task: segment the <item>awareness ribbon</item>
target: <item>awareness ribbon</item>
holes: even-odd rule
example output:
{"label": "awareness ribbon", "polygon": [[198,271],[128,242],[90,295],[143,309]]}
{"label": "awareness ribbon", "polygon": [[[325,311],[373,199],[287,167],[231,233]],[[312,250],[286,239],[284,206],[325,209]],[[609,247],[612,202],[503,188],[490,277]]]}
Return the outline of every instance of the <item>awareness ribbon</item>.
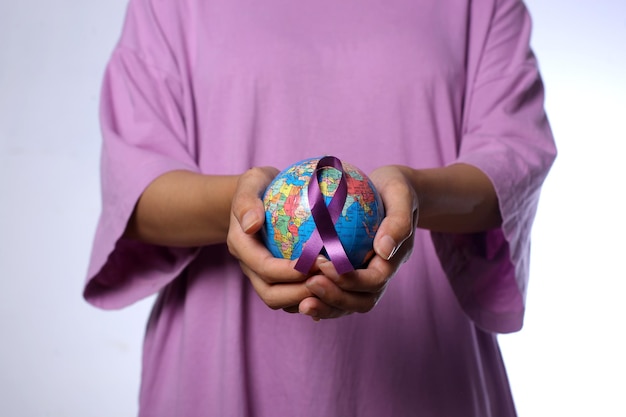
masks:
{"label": "awareness ribbon", "polygon": [[[342,274],[355,270],[348,258],[334,226],[343,210],[347,195],[347,185],[346,174],[339,159],[332,156],[325,156],[319,160],[309,182],[308,189],[308,198],[312,216],[316,227],[312,234],[306,243],[294,268],[304,274],[308,273],[318,254],[325,248],[328,255],[338,273]],[[340,171],[341,177],[335,193],[327,207],[319,185],[318,176],[322,168],[332,167]]]}

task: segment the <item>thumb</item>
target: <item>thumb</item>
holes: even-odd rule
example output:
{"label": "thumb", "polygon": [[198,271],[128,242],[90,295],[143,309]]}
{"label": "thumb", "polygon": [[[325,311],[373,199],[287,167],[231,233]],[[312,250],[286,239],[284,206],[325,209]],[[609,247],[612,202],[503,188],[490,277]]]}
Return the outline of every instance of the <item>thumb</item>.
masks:
{"label": "thumb", "polygon": [[254,207],[244,212],[239,221],[241,227],[243,231],[247,234],[254,234],[260,230],[264,222],[264,213],[262,205],[260,211],[258,207]]}
{"label": "thumb", "polygon": [[405,186],[394,187],[393,185],[389,185],[381,196],[385,206],[385,217],[382,221],[374,241],[374,249],[377,255],[386,260],[391,260],[396,254],[406,240],[411,238],[417,224],[417,218],[418,212],[417,203],[417,199],[413,190]]}
{"label": "thumb", "polygon": [[232,212],[235,218],[239,223],[244,232],[248,234],[254,234],[260,230],[265,220],[265,210],[261,198],[265,190],[275,175],[275,169],[263,168],[252,168],[245,173],[240,177],[232,204]]}

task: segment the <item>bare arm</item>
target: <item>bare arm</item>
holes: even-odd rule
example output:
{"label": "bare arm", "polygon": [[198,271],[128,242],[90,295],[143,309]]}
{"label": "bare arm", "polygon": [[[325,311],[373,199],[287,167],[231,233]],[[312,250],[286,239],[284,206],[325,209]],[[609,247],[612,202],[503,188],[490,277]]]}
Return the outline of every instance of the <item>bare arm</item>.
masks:
{"label": "bare arm", "polygon": [[467,233],[483,231],[494,228],[500,225],[502,220],[500,214],[497,196],[490,180],[482,171],[473,166],[465,164],[455,164],[447,167],[421,170],[404,169],[416,192],[419,200],[420,208],[418,227],[435,231],[457,233]]}
{"label": "bare arm", "polygon": [[[225,242],[228,232],[231,204],[240,176],[209,176],[186,171],[171,171],[157,178],[149,185],[141,196],[126,229],[125,236],[151,243],[175,246],[196,246]],[[401,166],[397,167],[409,182],[419,202],[419,227],[437,231],[462,233],[480,231],[498,226],[501,221],[496,196],[490,180],[477,168],[464,164],[457,164],[442,168],[416,170]],[[375,179],[379,179],[378,187],[386,187],[389,183],[393,187],[394,178],[385,174],[391,167],[383,167],[373,174]],[[410,199],[414,197],[407,195],[402,198]],[[397,188],[395,192],[407,192]]]}
{"label": "bare arm", "polygon": [[498,226],[501,221],[496,194],[490,181],[480,170],[469,165],[458,164],[442,168],[417,170],[402,166],[388,166],[377,169],[370,176],[383,198],[386,209],[386,217],[377,234],[374,244],[377,255],[370,263],[367,269],[356,271],[348,276],[339,276],[330,262],[319,261],[314,268],[315,273],[308,279],[293,269],[292,261],[274,259],[252,235],[259,230],[264,220],[259,194],[278,171],[274,169],[255,168],[240,176],[208,176],[186,171],[173,171],[160,176],[149,185],[141,196],[127,227],[125,236],[156,244],[178,246],[196,246],[227,242],[231,252],[238,260],[260,296],[271,307],[303,312],[317,319],[336,317],[356,311],[363,312],[371,310],[382,295],[388,281],[413,250],[413,231],[416,226],[438,231],[462,233],[481,231]]}
{"label": "bare arm", "polygon": [[228,233],[231,204],[239,176],[209,176],[187,171],[171,171],[155,179],[144,191],[138,201],[125,232],[125,236],[145,242],[155,244],[182,247],[198,246],[225,242]]}

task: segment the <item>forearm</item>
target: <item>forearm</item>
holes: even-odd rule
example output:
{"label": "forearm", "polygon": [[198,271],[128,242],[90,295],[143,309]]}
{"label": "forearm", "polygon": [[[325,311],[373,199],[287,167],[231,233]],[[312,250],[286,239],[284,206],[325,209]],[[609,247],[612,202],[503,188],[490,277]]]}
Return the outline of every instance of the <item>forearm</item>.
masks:
{"label": "forearm", "polygon": [[461,233],[469,233],[488,230],[499,226],[502,220],[499,209],[497,196],[490,180],[482,171],[473,166],[465,164],[455,164],[446,167],[420,170],[414,170],[407,168],[402,168],[410,180],[418,196],[419,206],[418,227],[440,232]]}
{"label": "forearm", "polygon": [[128,223],[125,233],[126,237],[154,244],[183,247],[198,246],[225,242],[229,225],[231,204],[239,176],[209,176],[186,171],[171,171],[155,179],[143,192]]}

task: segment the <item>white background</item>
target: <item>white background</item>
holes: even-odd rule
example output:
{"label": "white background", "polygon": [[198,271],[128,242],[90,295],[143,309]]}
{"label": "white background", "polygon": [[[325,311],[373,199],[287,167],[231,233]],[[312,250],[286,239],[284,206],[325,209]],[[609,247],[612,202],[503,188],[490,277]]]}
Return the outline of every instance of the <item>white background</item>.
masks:
{"label": "white background", "polygon": [[[87,305],[80,297],[99,205],[98,157],[100,144],[97,111],[101,73],[121,27],[126,1],[20,0],[0,3],[0,416],[18,417],[62,416],[67,417],[131,416],[136,414],[141,342],[150,299],[120,312],[102,312]],[[547,86],[547,107],[559,147],[559,157],[545,186],[534,232],[532,272],[525,327],[521,332],[500,338],[520,416],[626,416],[626,369],[624,260],[626,247],[623,153],[626,139],[626,1],[534,0],[528,2],[535,24],[533,43]]]}

